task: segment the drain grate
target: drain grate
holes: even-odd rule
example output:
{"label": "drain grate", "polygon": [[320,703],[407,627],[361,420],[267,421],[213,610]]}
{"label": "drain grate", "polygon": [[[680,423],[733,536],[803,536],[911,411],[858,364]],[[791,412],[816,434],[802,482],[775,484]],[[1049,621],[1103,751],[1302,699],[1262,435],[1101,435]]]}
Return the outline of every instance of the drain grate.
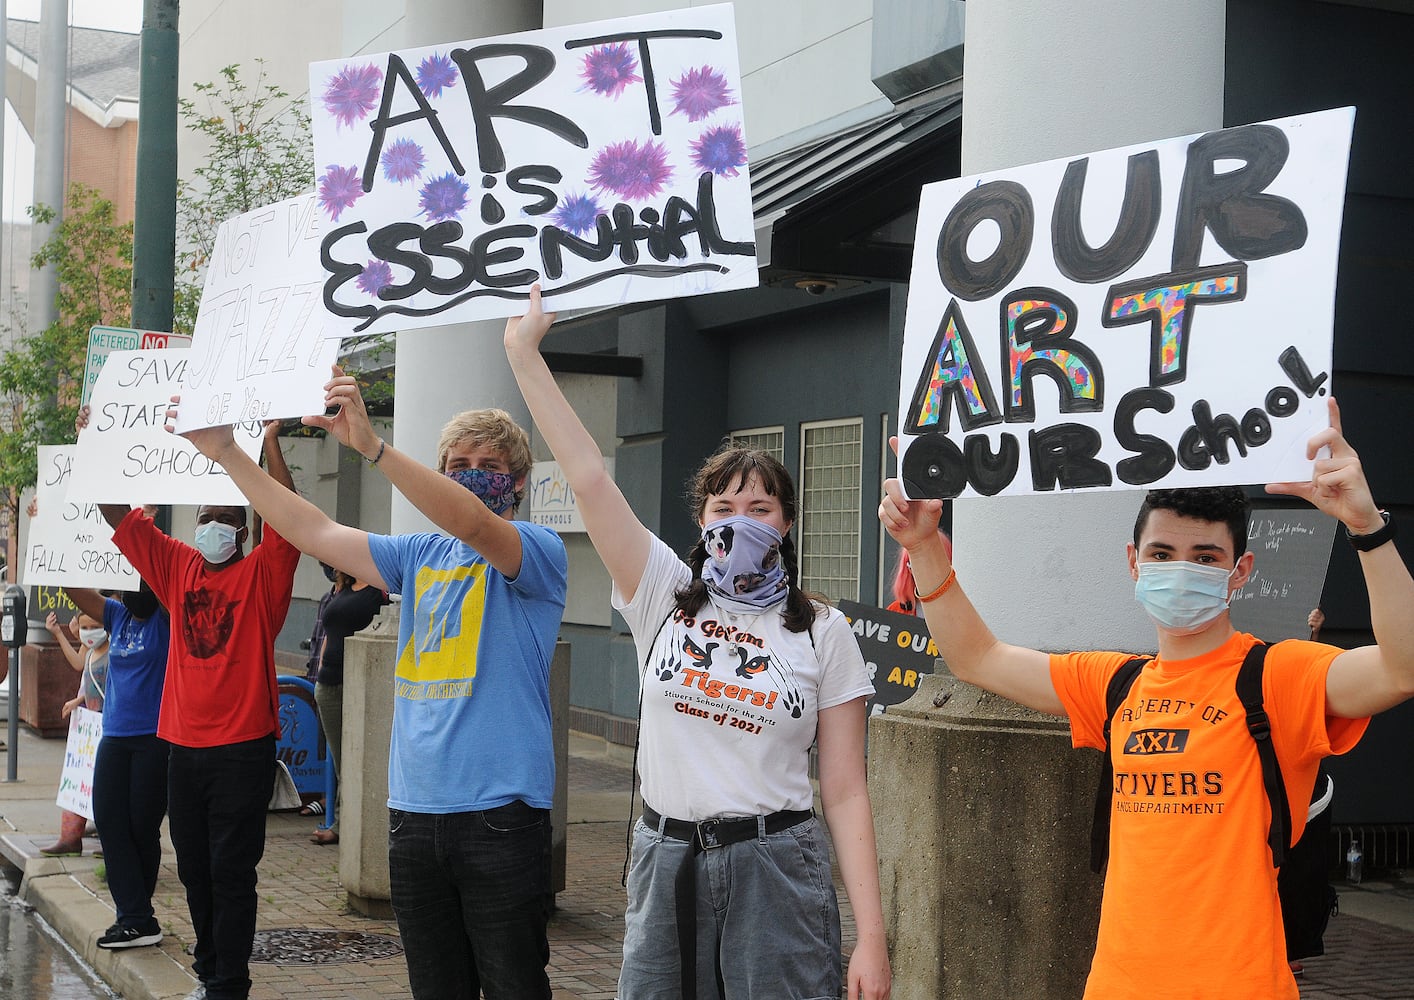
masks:
{"label": "drain grate", "polygon": [[321,930],[294,928],[256,931],[251,962],[276,965],[329,964],[369,961],[391,957],[402,953],[399,939],[386,935],[351,931]]}

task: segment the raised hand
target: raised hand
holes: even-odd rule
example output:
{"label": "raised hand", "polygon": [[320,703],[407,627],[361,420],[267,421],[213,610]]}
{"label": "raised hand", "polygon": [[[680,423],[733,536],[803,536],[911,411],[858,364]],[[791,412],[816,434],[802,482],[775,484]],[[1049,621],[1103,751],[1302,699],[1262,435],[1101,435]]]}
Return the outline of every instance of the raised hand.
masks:
{"label": "raised hand", "polygon": [[310,415],[302,418],[303,423],[332,433],[342,444],[357,451],[366,458],[371,458],[378,449],[380,439],[372,425],[355,378],[346,374],[340,366],[333,365],[332,378],[325,386],[325,406],[336,411],[331,415]]}
{"label": "raised hand", "polygon": [[88,425],[91,414],[91,408],[89,404],[83,404],[77,412],[75,420],[75,430],[77,436]]}
{"label": "raised hand", "polygon": [[541,342],[555,320],[556,314],[543,312],[540,284],[534,283],[531,288],[527,311],[523,316],[508,318],[503,338],[504,346],[509,350],[517,348],[538,351]]}
{"label": "raised hand", "polygon": [[[881,523],[898,544],[911,552],[931,540],[938,542],[938,527],[942,509],[942,500],[910,500],[906,498],[900,481],[896,478],[890,478],[884,482],[884,494],[878,509],[878,516]],[[890,437],[890,446],[897,454],[898,438]]]}
{"label": "raised hand", "polygon": [[[181,436],[187,439],[205,456],[215,461],[219,462],[228,447],[235,447],[232,425],[227,424],[203,428],[198,428],[182,432]],[[175,395],[169,398],[173,406],[166,411],[166,429],[170,432],[175,432],[174,425],[180,403],[180,395]]]}
{"label": "raised hand", "polygon": [[[1329,426],[1308,440],[1307,455],[1314,462],[1310,481],[1267,484],[1266,491],[1271,494],[1295,496],[1306,500],[1319,509],[1344,523],[1352,535],[1367,534],[1381,528],[1383,520],[1371,494],[1358,454],[1343,436],[1339,408],[1334,396],[1327,399],[1330,422]],[[1317,458],[1321,448],[1329,448],[1329,457]]]}

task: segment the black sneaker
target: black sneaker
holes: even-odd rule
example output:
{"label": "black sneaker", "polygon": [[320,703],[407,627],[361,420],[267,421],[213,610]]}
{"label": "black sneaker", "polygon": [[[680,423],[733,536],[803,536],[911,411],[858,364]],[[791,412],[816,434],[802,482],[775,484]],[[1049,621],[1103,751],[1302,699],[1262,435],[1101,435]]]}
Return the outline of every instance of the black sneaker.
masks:
{"label": "black sneaker", "polygon": [[136,928],[115,923],[97,941],[98,947],[106,949],[119,949],[157,945],[164,939],[160,929],[145,933]]}

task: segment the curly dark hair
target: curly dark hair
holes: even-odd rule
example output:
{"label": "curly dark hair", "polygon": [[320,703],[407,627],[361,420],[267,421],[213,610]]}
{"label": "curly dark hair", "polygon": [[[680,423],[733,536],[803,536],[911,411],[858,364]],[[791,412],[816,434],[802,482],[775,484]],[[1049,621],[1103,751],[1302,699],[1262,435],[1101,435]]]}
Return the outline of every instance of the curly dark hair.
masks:
{"label": "curly dark hair", "polygon": [[1151,510],[1168,510],[1180,516],[1202,521],[1226,524],[1232,536],[1234,559],[1240,558],[1246,551],[1249,499],[1238,487],[1197,487],[1193,488],[1153,490],[1146,495],[1135,521],[1133,539],[1137,548]]}
{"label": "curly dark hair", "polygon": [[[686,500],[695,519],[701,521],[710,496],[743,490],[752,476],[757,478],[765,492],[779,500],[785,521],[792,526],[797,519],[798,509],[795,486],[789,473],[781,463],[767,452],[725,445],[704,462],[687,484]],[[808,631],[817,615],[812,596],[799,588],[798,556],[789,530],[783,540],[779,551],[789,587],[782,622],[790,632]],[[696,615],[708,599],[708,592],[700,573],[707,557],[706,542],[699,538],[685,557],[693,577],[675,596],[677,606],[685,615]]]}

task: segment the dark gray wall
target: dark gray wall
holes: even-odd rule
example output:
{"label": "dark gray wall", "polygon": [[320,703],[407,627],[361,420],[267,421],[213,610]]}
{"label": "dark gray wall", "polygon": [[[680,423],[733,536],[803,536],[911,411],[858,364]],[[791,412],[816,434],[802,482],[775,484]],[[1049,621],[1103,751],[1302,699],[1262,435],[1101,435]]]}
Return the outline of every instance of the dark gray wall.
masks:
{"label": "dark gray wall", "polygon": [[[1341,243],[1336,300],[1333,388],[1341,404],[1344,432],[1359,451],[1377,501],[1389,507],[1409,529],[1414,529],[1414,463],[1410,463],[1407,439],[1414,412],[1414,351],[1408,350],[1408,310],[1391,311],[1414,290],[1414,128],[1414,15],[1310,0],[1228,0],[1225,124],[1234,125],[1348,105],[1357,107]],[[1358,749],[1327,764],[1337,783],[1334,819],[1339,824],[1414,822],[1414,792],[1406,778],[1414,769],[1414,706],[1407,704],[1376,718]],[[1368,600],[1356,556],[1337,541],[1322,600],[1328,623],[1321,638],[1347,646],[1371,641]],[[1414,557],[1414,530],[1406,530],[1398,544],[1407,561]]]}

